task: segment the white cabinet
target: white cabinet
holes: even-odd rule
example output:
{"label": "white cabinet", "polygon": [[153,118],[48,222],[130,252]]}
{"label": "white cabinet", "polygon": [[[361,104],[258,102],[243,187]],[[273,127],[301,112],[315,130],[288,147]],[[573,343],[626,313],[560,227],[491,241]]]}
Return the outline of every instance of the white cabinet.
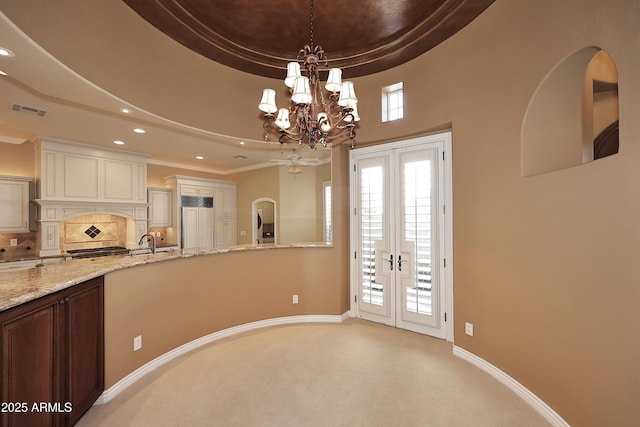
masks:
{"label": "white cabinet", "polygon": [[32,180],[31,178],[4,176],[0,176],[0,233],[21,233],[30,231],[30,187]]}
{"label": "white cabinet", "polygon": [[46,138],[40,138],[40,148],[37,152],[37,165],[40,181],[39,198],[44,201],[52,200],[131,203],[136,202],[146,202],[146,157],[129,153],[105,150],[94,147]]}
{"label": "white cabinet", "polygon": [[203,186],[187,185],[180,185],[180,195],[192,196],[213,197],[214,195],[214,188],[210,186],[202,185]]}
{"label": "white cabinet", "polygon": [[228,247],[236,244],[236,191],[235,187],[216,187],[214,191],[215,225],[215,235],[216,247]]}
{"label": "white cabinet", "polygon": [[[173,211],[175,218],[181,222],[178,227],[178,242],[182,242],[183,248],[196,247],[226,247],[236,244],[236,183],[185,176],[174,176],[166,178],[167,186],[175,190],[177,200],[173,201]],[[211,201],[214,206],[211,210]]]}
{"label": "white cabinet", "polygon": [[172,193],[171,189],[163,188],[149,188],[148,191],[149,213],[149,227],[172,227],[172,217],[171,213],[172,207]]}
{"label": "white cabinet", "polygon": [[183,248],[187,249],[192,248],[212,248],[214,245],[214,213],[212,208],[183,207],[182,210],[182,216]]}
{"label": "white cabinet", "polygon": [[38,185],[37,197],[33,200],[39,207],[38,212],[40,257],[59,256],[61,252],[60,244],[64,235],[63,221],[75,216],[107,213],[123,217],[134,222],[133,226],[127,226],[125,246],[130,247],[136,246],[139,236],[146,233],[148,220],[147,185],[147,156],[39,136],[36,154],[36,181]]}

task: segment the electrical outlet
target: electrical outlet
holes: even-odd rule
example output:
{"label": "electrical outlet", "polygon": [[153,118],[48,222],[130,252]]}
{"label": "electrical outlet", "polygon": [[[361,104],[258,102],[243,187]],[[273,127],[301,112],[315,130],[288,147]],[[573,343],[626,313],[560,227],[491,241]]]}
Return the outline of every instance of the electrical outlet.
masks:
{"label": "electrical outlet", "polygon": [[17,240],[18,239],[10,239],[10,246],[16,246],[18,245]]}
{"label": "electrical outlet", "polygon": [[241,230],[240,233],[241,236],[246,236],[246,234],[247,234],[245,230]]}
{"label": "electrical outlet", "polygon": [[298,295],[293,295],[293,304],[298,304]]}
{"label": "electrical outlet", "polygon": [[133,350],[134,352],[140,350],[142,347],[142,336],[140,335],[138,336],[136,336],[133,340]]}
{"label": "electrical outlet", "polygon": [[473,328],[474,328],[472,323],[466,322],[465,323],[465,333],[470,336],[473,336],[474,334]]}

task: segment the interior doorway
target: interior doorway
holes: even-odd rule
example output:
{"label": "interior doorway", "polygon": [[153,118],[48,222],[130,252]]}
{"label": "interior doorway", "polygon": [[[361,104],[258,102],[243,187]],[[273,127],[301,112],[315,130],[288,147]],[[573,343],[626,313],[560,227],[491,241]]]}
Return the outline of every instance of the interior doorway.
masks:
{"label": "interior doorway", "polygon": [[252,201],[252,244],[272,244],[277,242],[276,200],[269,198],[260,198]]}
{"label": "interior doorway", "polygon": [[446,339],[453,340],[452,266],[451,142],[451,134],[448,132],[405,141],[351,150],[350,161],[353,178],[351,182],[351,244],[352,254],[351,271],[351,311],[353,316]]}

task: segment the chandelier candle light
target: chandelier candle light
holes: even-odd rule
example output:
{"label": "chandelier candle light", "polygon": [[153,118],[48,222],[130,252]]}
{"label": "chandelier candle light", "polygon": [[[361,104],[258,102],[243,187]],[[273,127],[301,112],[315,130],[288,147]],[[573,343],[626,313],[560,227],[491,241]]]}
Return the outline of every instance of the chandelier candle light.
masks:
{"label": "chandelier candle light", "polygon": [[330,68],[325,87],[328,97],[328,101],[321,87],[319,68],[321,64],[327,67],[327,59],[321,46],[315,46],[313,40],[313,0],[310,0],[310,43],[300,50],[296,60],[287,64],[287,75],[283,83],[289,88],[290,98],[290,108],[278,108],[275,101],[276,90],[265,88],[258,108],[265,113],[263,127],[265,131],[265,142],[268,142],[268,133],[279,135],[279,143],[296,142],[302,147],[305,143],[313,150],[319,142],[326,149],[328,142],[338,137],[347,136],[351,141],[352,149],[355,143],[355,122],[360,120],[357,111],[357,102],[353,82],[342,80],[340,68]]}

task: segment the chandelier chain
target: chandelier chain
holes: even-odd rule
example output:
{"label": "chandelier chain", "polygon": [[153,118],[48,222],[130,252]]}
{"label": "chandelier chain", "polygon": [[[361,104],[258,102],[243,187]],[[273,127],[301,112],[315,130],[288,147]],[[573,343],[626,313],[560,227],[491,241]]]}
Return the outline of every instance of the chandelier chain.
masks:
{"label": "chandelier chain", "polygon": [[310,46],[313,51],[314,44],[313,39],[313,0],[310,0]]}

